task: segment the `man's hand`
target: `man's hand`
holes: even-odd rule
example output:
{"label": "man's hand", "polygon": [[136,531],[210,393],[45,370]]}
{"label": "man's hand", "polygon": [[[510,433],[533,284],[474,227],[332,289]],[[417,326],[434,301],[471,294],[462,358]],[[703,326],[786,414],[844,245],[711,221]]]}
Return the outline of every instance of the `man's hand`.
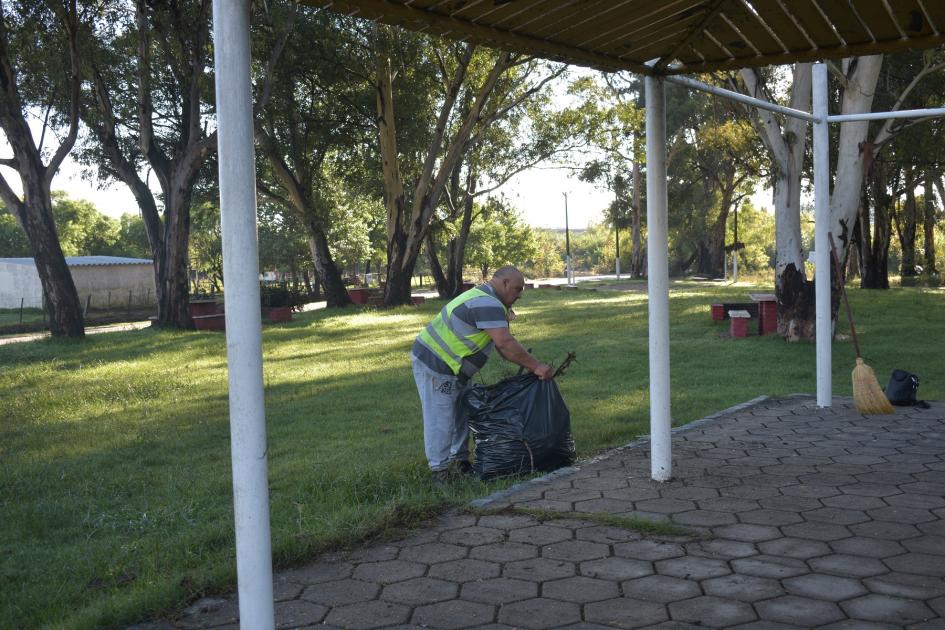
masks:
{"label": "man's hand", "polygon": [[511,334],[508,328],[494,328],[485,330],[494,342],[497,350],[506,359],[529,370],[542,380],[549,380],[553,378],[554,372],[552,367],[539,361],[528,352]]}
{"label": "man's hand", "polygon": [[553,379],[554,373],[554,369],[549,365],[544,363],[540,363],[531,371],[542,380],[549,380]]}

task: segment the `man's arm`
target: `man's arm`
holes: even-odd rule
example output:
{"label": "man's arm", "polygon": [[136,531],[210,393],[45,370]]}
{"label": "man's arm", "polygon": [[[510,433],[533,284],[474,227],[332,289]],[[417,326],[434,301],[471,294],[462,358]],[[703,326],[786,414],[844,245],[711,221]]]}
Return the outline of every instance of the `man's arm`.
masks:
{"label": "man's arm", "polygon": [[513,337],[508,328],[485,328],[486,333],[490,336],[500,354],[506,359],[530,371],[543,380],[553,379],[553,368],[549,365],[541,362],[533,356]]}

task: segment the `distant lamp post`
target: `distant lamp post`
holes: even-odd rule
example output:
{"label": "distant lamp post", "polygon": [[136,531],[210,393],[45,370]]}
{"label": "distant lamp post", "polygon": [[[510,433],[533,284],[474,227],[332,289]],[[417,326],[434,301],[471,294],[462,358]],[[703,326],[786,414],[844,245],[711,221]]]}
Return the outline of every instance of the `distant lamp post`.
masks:
{"label": "distant lamp post", "polygon": [[573,275],[572,262],[570,248],[569,226],[568,221],[568,192],[563,193],[565,204],[565,216],[566,238],[566,278],[569,285],[573,283]]}

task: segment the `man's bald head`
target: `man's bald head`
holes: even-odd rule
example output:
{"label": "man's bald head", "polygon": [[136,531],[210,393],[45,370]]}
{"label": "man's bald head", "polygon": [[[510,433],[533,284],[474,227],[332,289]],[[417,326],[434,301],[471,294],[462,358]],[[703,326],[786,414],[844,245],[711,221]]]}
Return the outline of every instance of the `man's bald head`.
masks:
{"label": "man's bald head", "polygon": [[493,276],[493,279],[499,278],[522,279],[524,282],[524,274],[513,265],[507,265],[496,270]]}
{"label": "man's bald head", "polygon": [[524,274],[515,267],[511,265],[507,265],[497,270],[493,275],[490,284],[495,290],[496,294],[505,306],[510,308],[519,297],[524,288]]}

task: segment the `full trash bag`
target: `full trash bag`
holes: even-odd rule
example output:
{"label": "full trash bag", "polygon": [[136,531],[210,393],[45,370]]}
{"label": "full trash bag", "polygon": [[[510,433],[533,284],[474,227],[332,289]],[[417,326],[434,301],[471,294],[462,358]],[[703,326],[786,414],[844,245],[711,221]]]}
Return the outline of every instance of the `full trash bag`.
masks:
{"label": "full trash bag", "polygon": [[534,374],[523,374],[505,379],[489,386],[473,385],[465,389],[461,398],[462,409],[475,440],[475,459],[472,470],[482,479],[540,471],[549,471],[571,464],[575,458],[575,449],[570,427],[570,413],[554,380],[540,380]]}

